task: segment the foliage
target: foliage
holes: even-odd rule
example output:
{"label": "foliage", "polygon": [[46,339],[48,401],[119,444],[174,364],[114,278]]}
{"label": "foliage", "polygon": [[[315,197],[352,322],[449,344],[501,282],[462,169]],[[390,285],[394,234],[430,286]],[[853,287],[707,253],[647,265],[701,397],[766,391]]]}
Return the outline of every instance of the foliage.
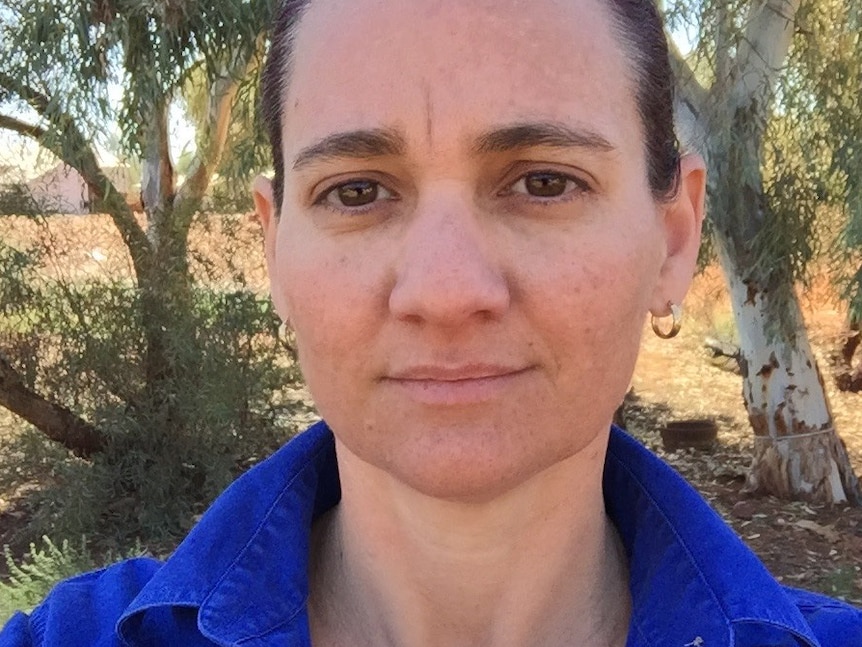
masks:
{"label": "foliage", "polygon": [[[48,125],[59,123],[51,117],[60,113],[70,116],[90,142],[107,134],[103,127],[106,119],[117,120],[128,152],[142,153],[140,130],[146,123],[146,109],[178,91],[190,69],[197,66],[208,80],[216,78],[229,60],[252,48],[269,21],[272,3],[265,0],[231,0],[215,3],[187,3],[168,0],[140,3],[111,0],[49,2],[45,0],[7,0],[0,18],[0,35],[10,48],[0,71],[51,98],[47,121]],[[27,99],[4,83],[0,98],[9,103],[27,103]],[[111,87],[118,84],[125,90],[119,102],[111,95]],[[75,61],[76,65],[65,65],[63,61]]]}
{"label": "foliage", "polygon": [[[271,0],[231,0],[215,3],[156,2],[9,0],[0,11],[0,36],[9,51],[0,61],[0,126],[31,138],[80,173],[96,203],[108,215],[124,245],[121,264],[108,272],[70,271],[72,257],[96,253],[88,239],[75,242],[87,249],[62,249],[47,218],[34,218],[41,234],[22,247],[9,232],[2,233],[0,285],[0,403],[32,423],[38,433],[25,433],[0,460],[0,479],[11,481],[52,461],[51,471],[31,498],[36,517],[26,532],[69,537],[83,533],[123,547],[133,535],[157,542],[178,537],[207,502],[243,467],[284,440],[292,432],[279,414],[284,405],[282,389],[298,376],[278,337],[278,320],[265,297],[251,287],[233,258],[244,253],[228,235],[216,254],[198,254],[189,235],[196,221],[213,217],[200,212],[206,192],[216,179],[223,196],[236,197],[236,180],[265,165],[259,128],[255,127],[255,88],[272,5]],[[134,214],[98,163],[98,147],[112,148],[140,172],[144,215]],[[182,102],[194,120],[196,144],[186,160],[182,179],[171,156],[168,112]]]}
{"label": "foliage", "polygon": [[[238,88],[231,121],[226,137],[225,148],[231,153],[224,156],[214,177],[207,208],[217,213],[234,213],[252,210],[253,206],[248,185],[248,169],[258,169],[267,168],[271,161],[266,133],[258,108],[262,66],[262,61],[258,60]],[[198,124],[207,117],[208,104],[206,71],[201,65],[191,68],[184,81],[182,88],[181,104],[189,121]]]}
{"label": "foliage", "polygon": [[[85,418],[109,436],[105,450],[85,461],[70,455],[36,432],[24,433],[0,457],[0,486],[7,490],[26,482],[44,482],[44,487],[30,495],[34,518],[21,539],[31,540],[44,533],[56,537],[99,536],[100,548],[120,549],[136,537],[154,545],[169,544],[187,531],[198,513],[245,467],[272,451],[294,432],[285,414],[284,387],[299,380],[297,369],[279,337],[279,322],[268,297],[246,285],[245,269],[225,259],[247,259],[250,250],[239,243],[238,218],[227,218],[218,232],[196,229],[198,243],[218,234],[218,240],[195,254],[197,279],[186,321],[195,334],[168,329],[172,355],[187,365],[194,362],[197,372],[175,376],[161,387],[171,394],[171,403],[149,397],[145,373],[146,336],[140,315],[140,293],[127,273],[91,276],[57,257],[56,221],[43,220],[28,250],[0,243],[2,306],[0,310],[0,348],[31,389]],[[64,266],[62,273],[52,275],[49,268]]]}
{"label": "foliage", "polygon": [[39,214],[40,210],[26,186],[21,184],[13,184],[5,188],[0,188],[0,216],[7,215],[34,215]]}
{"label": "foliage", "polygon": [[[41,601],[55,584],[78,573],[95,569],[115,560],[113,555],[107,554],[98,560],[88,548],[84,537],[77,544],[65,539],[58,546],[47,537],[42,537],[39,544],[31,543],[29,551],[20,561],[16,561],[8,548],[4,549],[4,556],[9,575],[5,581],[0,581],[0,626],[18,610],[30,610]],[[144,551],[136,545],[118,558],[141,555]]]}
{"label": "foliage", "polygon": [[[839,210],[844,224],[842,233],[826,251],[836,278],[852,313],[862,316],[862,263],[859,256],[862,251],[862,236],[857,235],[862,228],[862,179],[859,174],[862,163],[862,150],[859,146],[862,135],[862,13],[855,4],[831,0],[802,3],[797,18],[797,35],[789,55],[787,72],[782,76],[781,97],[781,119],[774,120],[777,127],[774,140],[784,143],[797,167],[798,184],[806,185],[808,195],[796,202],[804,206],[816,204]],[[817,221],[818,228],[827,223]]]}

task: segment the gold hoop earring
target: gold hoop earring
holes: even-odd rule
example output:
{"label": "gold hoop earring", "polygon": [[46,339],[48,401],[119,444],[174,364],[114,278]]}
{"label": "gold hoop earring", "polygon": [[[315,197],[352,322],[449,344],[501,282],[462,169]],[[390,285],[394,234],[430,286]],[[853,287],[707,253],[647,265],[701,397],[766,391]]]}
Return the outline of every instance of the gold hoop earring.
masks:
{"label": "gold hoop earring", "polygon": [[651,315],[651,326],[655,334],[662,339],[669,339],[675,337],[679,332],[681,328],[682,310],[681,306],[669,301],[667,305],[670,310],[670,314],[672,318],[672,324],[670,330],[663,331],[659,325],[658,319],[655,315]]}

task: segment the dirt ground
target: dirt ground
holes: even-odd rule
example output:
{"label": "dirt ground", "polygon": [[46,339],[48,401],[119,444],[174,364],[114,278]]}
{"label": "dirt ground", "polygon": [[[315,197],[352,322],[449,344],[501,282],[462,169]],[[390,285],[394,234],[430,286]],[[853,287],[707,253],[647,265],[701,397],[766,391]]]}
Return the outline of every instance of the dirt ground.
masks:
{"label": "dirt ground", "polygon": [[[684,326],[678,338],[665,342],[646,330],[633,382],[633,396],[625,408],[628,429],[677,468],[703,494],[781,581],[788,585],[819,590],[862,606],[862,509],[843,506],[830,507],[766,498],[747,498],[741,494],[753,442],[741,395],[741,378],[728,370],[730,363],[712,360],[704,345],[705,338],[732,339],[732,315],[719,272],[712,270],[697,278],[686,303],[687,312]],[[829,297],[830,291],[824,283],[801,294],[810,334],[827,387],[837,429],[846,444],[857,474],[862,472],[862,394],[842,393],[835,388],[828,357],[836,347],[844,325],[844,313]],[[714,418],[718,425],[718,445],[709,451],[684,450],[668,453],[661,447],[660,428],[668,421],[689,418]]]}
{"label": "dirt ground", "polygon": [[[706,337],[730,340],[733,335],[732,318],[720,274],[713,269],[698,277],[686,304],[686,320],[678,338],[664,342],[646,330],[641,354],[633,380],[633,393],[626,409],[627,428],[682,472],[704,495],[784,583],[823,591],[862,606],[862,509],[827,507],[765,499],[746,499],[741,493],[753,441],[741,398],[741,378],[710,359],[703,346]],[[862,394],[844,394],[835,390],[827,355],[835,348],[845,321],[842,310],[831,300],[829,287],[825,283],[801,294],[809,329],[829,393],[838,431],[846,443],[857,472],[862,474]],[[53,271],[66,275],[105,275],[128,270],[128,261],[110,223],[95,216],[58,220],[50,226],[52,242],[62,241],[71,251]],[[720,427],[716,448],[705,451],[684,450],[671,453],[662,450],[659,430],[668,420],[706,417],[715,419]],[[222,248],[219,235],[242,236],[247,242],[249,253],[242,269],[252,277],[252,284],[264,287],[256,225],[246,216],[227,226],[216,223],[193,237],[202,257]],[[18,504],[20,492],[0,492],[0,546],[28,519]],[[39,238],[45,227],[20,222],[5,232],[4,240],[17,242]],[[0,411],[0,452],[4,434],[15,433],[18,424],[4,411]]]}

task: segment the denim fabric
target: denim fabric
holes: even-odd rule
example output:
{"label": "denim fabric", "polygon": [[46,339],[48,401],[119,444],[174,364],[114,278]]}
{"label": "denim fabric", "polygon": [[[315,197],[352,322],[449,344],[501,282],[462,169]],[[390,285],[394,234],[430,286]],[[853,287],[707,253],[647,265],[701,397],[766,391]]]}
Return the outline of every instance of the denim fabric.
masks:
{"label": "denim fabric", "polygon": [[[315,517],[338,503],[340,493],[333,437],[324,423],[318,423],[236,481],[214,504],[166,563],[138,558],[62,582],[29,616],[21,613],[12,618],[0,634],[0,647],[169,646],[310,646],[305,603],[308,594],[307,565],[310,526]],[[672,469],[620,429],[613,428],[605,467],[604,486],[607,511],[619,530],[630,562],[633,610],[627,647],[862,647],[862,611],[826,597],[780,586],[734,533]]]}

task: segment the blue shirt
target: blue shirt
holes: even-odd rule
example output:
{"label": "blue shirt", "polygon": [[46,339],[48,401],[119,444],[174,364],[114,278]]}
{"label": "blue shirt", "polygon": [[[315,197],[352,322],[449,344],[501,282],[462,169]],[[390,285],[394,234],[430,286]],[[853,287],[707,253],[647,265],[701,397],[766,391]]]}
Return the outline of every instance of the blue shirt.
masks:
{"label": "blue shirt", "polygon": [[[307,560],[312,520],[339,502],[340,492],[333,437],[324,423],[318,423],[237,480],[214,504],[167,562],[136,558],[60,583],[31,615],[16,614],[0,634],[0,647],[162,645],[189,647],[220,645],[301,647],[311,645],[305,603],[308,595]],[[629,561],[633,608],[627,647],[862,647],[862,611],[826,597],[780,586],[732,531],[682,478],[634,439],[613,428],[603,477],[607,512],[619,530]]]}

